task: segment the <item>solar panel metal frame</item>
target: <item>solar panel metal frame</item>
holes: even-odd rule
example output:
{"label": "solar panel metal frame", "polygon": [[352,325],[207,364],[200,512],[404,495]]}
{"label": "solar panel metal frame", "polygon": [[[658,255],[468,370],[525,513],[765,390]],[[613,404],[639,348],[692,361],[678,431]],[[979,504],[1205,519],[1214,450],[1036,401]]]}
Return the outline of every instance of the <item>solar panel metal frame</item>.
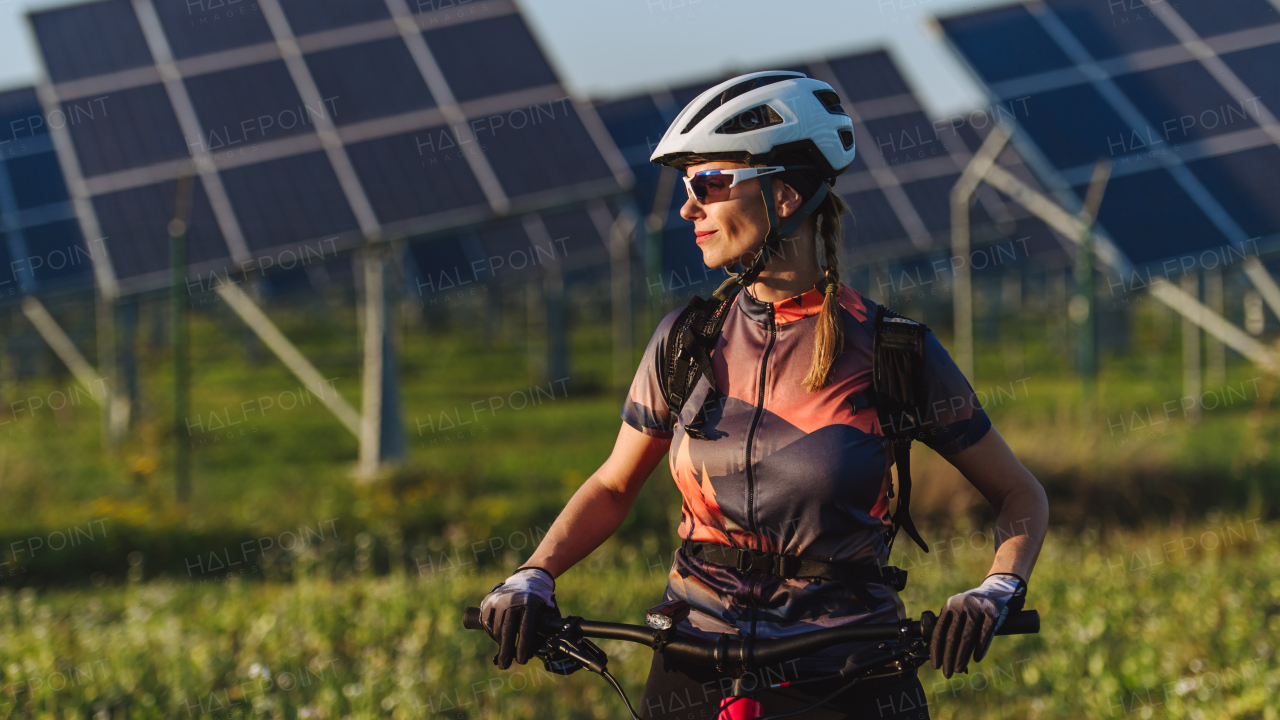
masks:
{"label": "solar panel metal frame", "polygon": [[[1114,84],[1112,77],[1190,62],[1198,62],[1228,95],[1237,101],[1254,100],[1259,126],[1185,142],[1178,153],[1157,155],[1161,168],[1167,171],[1224,238],[1241,250],[1253,243],[1255,251],[1280,249],[1280,234],[1251,238],[1186,163],[1280,143],[1280,123],[1219,56],[1244,49],[1280,43],[1280,22],[1222,35],[1202,37],[1167,3],[1155,15],[1175,37],[1177,43],[1098,60],[1093,58],[1048,2],[1032,0],[994,9],[936,19],[944,39],[988,97],[996,101],[1012,96],[1081,85],[1095,87],[1135,134],[1153,126],[1139,112],[1134,102]],[[949,20],[975,17],[1023,6],[1075,65],[1070,67],[988,83],[945,25]],[[1027,130],[1019,128],[1010,140],[1064,208],[1079,208],[1083,203],[1077,188],[1087,185],[1093,163],[1069,168],[1057,167]],[[1137,265],[1149,265],[1165,258],[1135,264],[1099,219],[1094,238],[1114,248],[1121,263],[1114,269],[1127,276]],[[1128,160],[1145,154],[1130,152],[1112,159],[1112,177],[1145,172],[1156,168]]]}
{"label": "solar panel metal frame", "polygon": [[[229,255],[224,262],[215,261],[189,267],[192,273],[252,264],[256,253],[246,243],[236,211],[222,183],[221,170],[274,158],[323,151],[340,182],[345,198],[358,221],[359,231],[337,239],[336,247],[347,249],[366,243],[412,237],[416,240],[455,235],[460,230],[509,216],[574,205],[627,192],[635,179],[590,104],[571,101],[559,82],[458,103],[424,37],[424,31],[519,14],[513,0],[488,0],[481,13],[442,8],[423,13],[411,12],[405,0],[385,0],[391,17],[294,37],[279,0],[257,0],[275,41],[175,60],[153,0],[130,0],[153,59],[151,65],[57,83],[51,82],[41,54],[43,76],[36,90],[46,113],[56,110],[66,100],[158,83],[164,86],[184,137],[207,137],[183,83],[187,76],[282,59],[305,106],[317,106],[323,101],[303,57],[310,51],[357,45],[372,39],[398,37],[406,44],[437,106],[345,126],[335,126],[331,119],[316,118],[314,134],[264,141],[252,162],[210,161],[208,148],[199,147],[188,157],[88,178],[80,172],[79,159],[66,128],[52,129],[53,140],[84,237],[104,239],[92,199],[108,192],[171,181],[192,165],[209,199]],[[346,152],[349,144],[439,125],[451,125],[461,141],[471,136],[469,121],[479,116],[568,99],[591,145],[607,167],[608,176],[590,183],[527,196],[508,197],[484,154],[468,153],[465,161],[485,192],[487,207],[457,210],[381,224]],[[168,271],[118,278],[103,241],[104,252],[95,257],[95,276],[100,292],[109,297],[167,286]]]}

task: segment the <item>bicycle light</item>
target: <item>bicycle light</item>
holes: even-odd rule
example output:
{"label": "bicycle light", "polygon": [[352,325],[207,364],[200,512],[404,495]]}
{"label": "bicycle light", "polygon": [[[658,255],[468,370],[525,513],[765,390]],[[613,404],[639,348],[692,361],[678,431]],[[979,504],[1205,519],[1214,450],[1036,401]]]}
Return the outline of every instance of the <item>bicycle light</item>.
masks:
{"label": "bicycle light", "polygon": [[687,617],[691,609],[687,602],[680,600],[672,600],[651,608],[646,612],[645,621],[647,626],[653,629],[662,631],[669,630]]}

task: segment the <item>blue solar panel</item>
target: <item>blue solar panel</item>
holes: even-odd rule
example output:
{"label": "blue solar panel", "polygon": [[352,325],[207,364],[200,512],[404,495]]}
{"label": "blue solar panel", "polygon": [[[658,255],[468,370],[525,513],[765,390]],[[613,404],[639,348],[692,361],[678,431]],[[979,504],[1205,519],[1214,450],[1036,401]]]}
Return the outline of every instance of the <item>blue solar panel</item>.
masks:
{"label": "blue solar panel", "polygon": [[157,84],[115,91],[105,96],[78,99],[62,103],[62,107],[68,118],[66,127],[75,145],[83,174],[87,177],[189,156],[188,148],[162,85]]}
{"label": "blue solar panel", "polygon": [[1166,4],[1146,6],[1141,0],[1112,0],[1106,3],[1095,0],[1048,0],[1048,5],[1079,40],[1094,59],[1107,59],[1125,54],[1177,43],[1176,37],[1157,19],[1151,16],[1151,12],[1168,12]]}
{"label": "blue solar panel", "polygon": [[866,54],[833,59],[828,63],[848,97],[841,97],[842,102],[860,102],[910,93],[910,90],[891,59],[885,51],[878,51]]}
{"label": "blue solar panel", "polygon": [[348,154],[380,221],[392,222],[455,209],[486,205],[486,199],[468,165],[465,153],[479,151],[473,144],[460,151],[451,129],[436,127],[348,146]]}
{"label": "blue solar panel", "polygon": [[495,18],[474,21],[423,32],[425,37],[458,102],[539,86],[557,84],[556,77],[519,14],[510,14]]}
{"label": "blue solar panel", "polygon": [[[564,211],[543,213],[541,216],[545,226],[553,241],[549,250],[559,259],[579,257],[589,252],[599,252],[606,248],[599,232],[587,212],[583,208]],[[545,253],[539,257],[540,261],[546,257]]]}
{"label": "blue solar panel", "polygon": [[37,282],[42,290],[56,289],[60,287],[90,285],[93,280],[93,259],[83,241],[78,222],[73,218],[23,229],[23,235],[28,256],[25,260],[25,266],[31,269]]}
{"label": "blue solar panel", "polygon": [[321,96],[333,99],[334,121],[340,125],[432,107],[436,105],[407,48],[400,38],[390,38],[309,54],[305,58]]}
{"label": "blue solar panel", "polygon": [[250,249],[255,251],[300,244],[356,231],[359,227],[324,152],[314,152],[222,171],[223,182],[240,222],[241,230]]}
{"label": "blue solar panel", "polygon": [[295,36],[382,19],[390,17],[386,4],[383,0],[279,0]]}
{"label": "blue solar panel", "polygon": [[942,25],[960,50],[983,79],[990,83],[1047,71],[1071,67],[1073,63],[1022,5],[942,20]]}
{"label": "blue solar panel", "polygon": [[[1099,223],[1114,237],[1118,239],[1130,260],[1139,265],[1166,258],[1225,245],[1227,240],[1175,181],[1165,169],[1154,170],[1111,177],[1098,216]],[[1074,188],[1079,197],[1084,197],[1088,187],[1082,186]]]}
{"label": "blue solar panel", "polygon": [[857,138],[860,154],[877,153],[883,160],[874,164],[897,165],[915,161],[947,157],[947,150],[944,142],[936,133],[932,122],[920,111],[868,120],[864,123],[871,137]]}
{"label": "blue solar panel", "polygon": [[[902,187],[928,230],[932,233],[950,230],[950,193],[958,178],[958,174],[903,183]],[[977,203],[970,208],[971,223],[979,223],[989,219],[981,205]]]}
{"label": "blue solar panel", "polygon": [[665,129],[668,123],[659,110],[651,95],[647,95],[596,105],[597,112],[616,144],[627,156],[627,160],[630,165],[648,164],[648,158]]}
{"label": "blue solar panel", "polygon": [[256,3],[245,0],[234,2],[227,0],[158,0],[154,3],[174,58],[179,59],[256,44],[274,42],[270,29]]}
{"label": "blue solar panel", "polygon": [[851,209],[853,219],[845,218],[845,240],[856,253],[857,249],[885,244],[906,237],[906,232],[881,190],[875,189],[842,196]]}
{"label": "blue solar panel", "polygon": [[[611,172],[599,153],[594,151],[586,131],[571,104],[564,100],[510,113],[504,116],[503,126],[477,132],[476,137],[483,147],[504,189],[511,196],[523,195],[565,186],[611,178]],[[496,122],[485,127],[494,128]]]}
{"label": "blue solar panel", "polygon": [[31,20],[51,81],[59,82],[149,65],[153,62],[129,0],[107,0],[102,2],[76,6],[31,14]]}
{"label": "blue solar panel", "polygon": [[336,99],[331,98],[317,106],[305,106],[294,85],[283,61],[277,60],[186,78],[185,83],[206,137],[202,138],[205,148],[211,151],[237,144],[251,144],[314,131],[315,117],[332,117]]}
{"label": "blue solar panel", "polygon": [[[1050,161],[1059,168],[1067,168],[1095,162],[1100,157],[1112,157],[1143,149],[1141,143],[1148,142],[1145,131],[1135,139],[1134,132],[1112,108],[1095,88],[1089,85],[1078,85],[1034,94],[1025,102],[1026,114],[1018,118],[1019,124],[1027,129]],[[1157,131],[1152,129],[1152,137],[1158,137]]]}
{"label": "blue solar panel", "polygon": [[1252,237],[1259,237],[1280,232],[1280,195],[1275,190],[1280,187],[1280,149],[1273,144],[1220,156],[1189,162],[1188,166],[1246,232]]}
{"label": "blue solar panel", "polygon": [[20,209],[28,209],[68,200],[69,196],[55,153],[45,152],[5,160],[5,165],[12,180],[12,187],[17,204]]}
{"label": "blue solar panel", "polygon": [[[167,272],[169,267],[169,241],[167,226],[175,211],[176,181],[169,181],[160,184],[126,190],[94,197],[93,204],[116,275],[122,280],[149,274]],[[192,188],[190,221],[188,231],[188,261],[193,264],[226,258],[229,254],[200,181],[196,178]]]}
{"label": "blue solar panel", "polygon": [[1256,123],[1248,115],[1253,112],[1253,105],[1237,103],[1231,96],[1201,64],[1193,61],[1115,77],[1114,81],[1138,108],[1154,131],[1154,136],[1172,145],[1256,127]]}
{"label": "blue solar panel", "polygon": [[1280,66],[1280,44],[1271,44],[1223,55],[1222,59],[1250,90],[1256,96],[1274,112],[1277,110],[1274,99],[1280,96],[1280,74],[1276,71]]}
{"label": "blue solar panel", "polygon": [[12,157],[22,152],[14,142],[29,139],[35,136],[48,136],[47,124],[42,117],[43,113],[34,88],[22,88],[0,93],[0,155],[6,158]]}
{"label": "blue solar panel", "polygon": [[1250,29],[1262,25],[1280,22],[1280,16],[1275,8],[1265,0],[1231,0],[1227,2],[1220,0],[1179,0],[1175,7],[1177,11],[1198,34],[1204,37],[1235,31]]}

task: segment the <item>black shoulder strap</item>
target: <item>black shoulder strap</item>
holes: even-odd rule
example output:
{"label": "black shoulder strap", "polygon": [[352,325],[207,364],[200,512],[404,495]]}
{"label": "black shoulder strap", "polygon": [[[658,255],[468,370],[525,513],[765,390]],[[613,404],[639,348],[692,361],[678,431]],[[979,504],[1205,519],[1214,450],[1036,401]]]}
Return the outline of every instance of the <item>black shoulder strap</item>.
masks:
{"label": "black shoulder strap", "polygon": [[893,526],[888,535],[889,550],[899,528],[905,529],[910,537],[927,553],[928,547],[919,534],[909,514],[911,486],[910,469],[910,448],[915,432],[922,422],[922,415],[919,409],[926,399],[924,371],[924,349],[927,326],[904,317],[880,304],[876,317],[873,339],[873,383],[874,401],[886,439],[893,443],[898,473],[899,496],[897,508],[892,517]]}
{"label": "black shoulder strap", "polygon": [[[673,427],[701,375],[710,383],[709,403],[719,395],[711,363],[710,352],[715,346],[729,309],[741,287],[728,289],[724,300],[705,300],[698,296],[692,298],[673,324],[668,335],[663,361],[665,380],[663,391],[667,402]],[[700,430],[706,419],[706,402],[685,430],[690,436],[700,439],[710,439]]]}

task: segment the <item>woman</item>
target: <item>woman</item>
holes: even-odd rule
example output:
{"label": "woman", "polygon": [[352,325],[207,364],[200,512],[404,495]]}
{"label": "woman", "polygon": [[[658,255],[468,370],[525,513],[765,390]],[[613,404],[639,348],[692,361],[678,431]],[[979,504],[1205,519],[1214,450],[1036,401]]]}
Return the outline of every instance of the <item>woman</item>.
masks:
{"label": "woman", "polygon": [[[736,77],[698,96],[674,121],[650,159],[683,170],[689,198],[679,213],[692,224],[707,267],[745,266],[719,289],[740,284],[710,357],[716,392],[702,379],[674,421],[666,399],[664,349],[680,309],[663,318],[649,343],[622,412],[623,424],[611,456],[571,499],[529,561],[482,602],[482,622],[500,646],[495,660],[502,669],[531,658],[539,640],[532,630],[545,612],[555,612],[554,579],[585,557],[618,528],[647,478],[668,450],[672,475],[683,496],[680,551],[676,552],[664,600],[693,607],[677,632],[709,638],[725,633],[766,639],[846,624],[891,622],[907,616],[895,589],[879,582],[848,583],[741,571],[722,559],[737,548],[814,559],[852,570],[886,566],[893,455],[876,413],[855,401],[871,384],[872,333],[878,306],[839,281],[838,259],[844,201],[828,188],[854,159],[852,124],[831,87],[798,73],[766,72]],[[924,350],[927,403],[920,439],[949,460],[993,505],[999,529],[994,564],[979,587],[948,599],[930,642],[933,665],[948,677],[982,658],[1002,617],[1020,608],[1047,525],[1047,498],[1035,478],[1019,463],[976,401],[972,389],[935,337],[928,333]],[[724,688],[713,670],[679,665],[656,652],[639,710],[643,717],[713,717]],[[928,701],[914,673],[875,685],[860,685],[804,717],[928,718]],[[791,680],[836,672],[859,646],[848,644],[781,667],[761,677]],[[825,692],[813,687],[758,693],[769,714],[802,707]]]}

